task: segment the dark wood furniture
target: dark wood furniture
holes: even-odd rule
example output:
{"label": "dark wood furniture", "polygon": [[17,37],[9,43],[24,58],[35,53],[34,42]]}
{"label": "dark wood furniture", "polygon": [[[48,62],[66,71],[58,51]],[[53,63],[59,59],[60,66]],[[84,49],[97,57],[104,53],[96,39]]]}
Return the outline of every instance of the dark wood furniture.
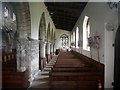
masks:
{"label": "dark wood furniture", "polygon": [[53,88],[66,88],[70,89],[68,88],[77,89],[75,88],[80,89],[87,89],[98,90],[102,90],[104,87],[104,65],[94,60],[93,60],[90,58],[78,53],[73,51],[69,52],[63,52],[61,51],[59,55],[55,64],[52,69],[49,73],[50,79],[49,77],[50,82],[48,83],[50,83],[50,87]]}

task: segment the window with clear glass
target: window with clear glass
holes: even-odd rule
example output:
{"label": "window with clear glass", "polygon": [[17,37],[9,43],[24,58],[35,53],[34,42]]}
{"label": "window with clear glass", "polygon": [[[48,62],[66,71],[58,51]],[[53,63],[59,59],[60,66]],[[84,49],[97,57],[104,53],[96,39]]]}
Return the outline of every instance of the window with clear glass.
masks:
{"label": "window with clear glass", "polygon": [[79,28],[77,26],[76,31],[76,48],[79,48],[78,44],[79,38]]}
{"label": "window with clear glass", "polygon": [[13,12],[13,21],[16,21],[16,16]]}
{"label": "window with clear glass", "polygon": [[9,13],[8,8],[6,6],[4,9],[4,17],[8,17]]}
{"label": "window with clear glass", "polygon": [[75,48],[75,30],[73,33],[73,48]]}
{"label": "window with clear glass", "polygon": [[66,48],[68,43],[68,35],[64,34],[63,34],[60,36],[61,40],[63,49],[64,48]]}
{"label": "window with clear glass", "polygon": [[90,26],[89,17],[87,16],[85,16],[83,23],[83,49],[89,51],[90,51],[90,48],[88,43],[88,39],[90,36]]}

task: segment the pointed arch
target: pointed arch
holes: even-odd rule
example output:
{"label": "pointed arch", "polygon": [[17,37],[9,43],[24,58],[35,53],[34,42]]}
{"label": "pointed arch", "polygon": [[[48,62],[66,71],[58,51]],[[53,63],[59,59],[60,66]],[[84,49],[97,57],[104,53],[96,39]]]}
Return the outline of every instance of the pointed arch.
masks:
{"label": "pointed arch", "polygon": [[[2,29],[3,29],[2,31],[6,33],[8,34],[6,35],[10,38],[6,38],[9,40],[9,45],[7,45],[7,47],[9,46],[11,50],[12,49],[17,49],[17,43],[16,45],[17,41],[15,40],[21,38],[28,39],[26,38],[31,36],[31,24],[30,13],[29,6],[28,2],[18,2],[20,3],[16,2],[3,2],[2,4],[2,8],[4,13],[3,14],[4,23],[5,23],[7,24],[3,24]],[[15,34],[16,33],[18,34],[17,38]],[[6,9],[8,9],[7,13],[6,10]],[[3,36],[2,36],[3,38],[5,37]],[[9,18],[11,19],[8,19]]]}
{"label": "pointed arch", "polygon": [[54,44],[55,42],[55,38],[56,38],[55,34],[55,30],[54,33]]}
{"label": "pointed arch", "polygon": [[[27,2],[11,2],[11,3],[13,6],[15,10],[14,14],[16,15],[17,30],[18,32],[19,38],[24,38],[31,37],[31,23],[30,12],[29,3]],[[22,24],[23,23],[25,24]],[[23,28],[24,27],[26,28]]]}
{"label": "pointed arch", "polygon": [[39,40],[41,40],[45,41],[46,39],[46,26],[45,17],[45,13],[43,12],[41,16],[39,27]]}
{"label": "pointed arch", "polygon": [[54,31],[52,27],[51,36],[51,41],[53,44],[53,39]]}
{"label": "pointed arch", "polygon": [[61,40],[61,44],[63,48],[67,48],[68,46],[68,42],[69,36],[65,34],[62,34],[60,37]]}
{"label": "pointed arch", "polygon": [[75,30],[76,34],[75,38],[76,36],[76,48],[79,48],[78,44],[79,38],[79,27],[76,27],[76,32]]}
{"label": "pointed arch", "polygon": [[48,23],[47,32],[47,41],[50,42],[50,22]]}
{"label": "pointed arch", "polygon": [[83,26],[83,49],[89,51],[90,51],[90,46],[88,44],[88,39],[90,36],[90,24],[89,17],[87,16],[84,17]]}

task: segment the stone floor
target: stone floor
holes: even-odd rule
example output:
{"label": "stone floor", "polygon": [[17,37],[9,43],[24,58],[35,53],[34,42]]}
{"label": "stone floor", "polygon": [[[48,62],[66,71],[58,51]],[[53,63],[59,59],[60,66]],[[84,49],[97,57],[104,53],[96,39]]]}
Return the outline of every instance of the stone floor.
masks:
{"label": "stone floor", "polygon": [[54,56],[51,60],[46,66],[42,72],[41,71],[39,72],[38,73],[35,78],[33,82],[30,86],[30,89],[37,89],[38,88],[43,89],[47,90],[45,89],[49,89],[49,71],[52,69],[50,68],[54,66],[52,65],[56,62],[57,56]]}

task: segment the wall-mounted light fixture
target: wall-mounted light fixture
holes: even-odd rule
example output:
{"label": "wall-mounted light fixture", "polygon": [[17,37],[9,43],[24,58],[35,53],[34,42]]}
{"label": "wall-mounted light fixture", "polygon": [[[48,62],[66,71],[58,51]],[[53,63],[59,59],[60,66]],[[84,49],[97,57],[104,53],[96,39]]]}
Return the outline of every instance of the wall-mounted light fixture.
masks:
{"label": "wall-mounted light fixture", "polygon": [[106,23],[106,27],[105,25],[107,31],[114,31],[114,25],[110,23]]}

